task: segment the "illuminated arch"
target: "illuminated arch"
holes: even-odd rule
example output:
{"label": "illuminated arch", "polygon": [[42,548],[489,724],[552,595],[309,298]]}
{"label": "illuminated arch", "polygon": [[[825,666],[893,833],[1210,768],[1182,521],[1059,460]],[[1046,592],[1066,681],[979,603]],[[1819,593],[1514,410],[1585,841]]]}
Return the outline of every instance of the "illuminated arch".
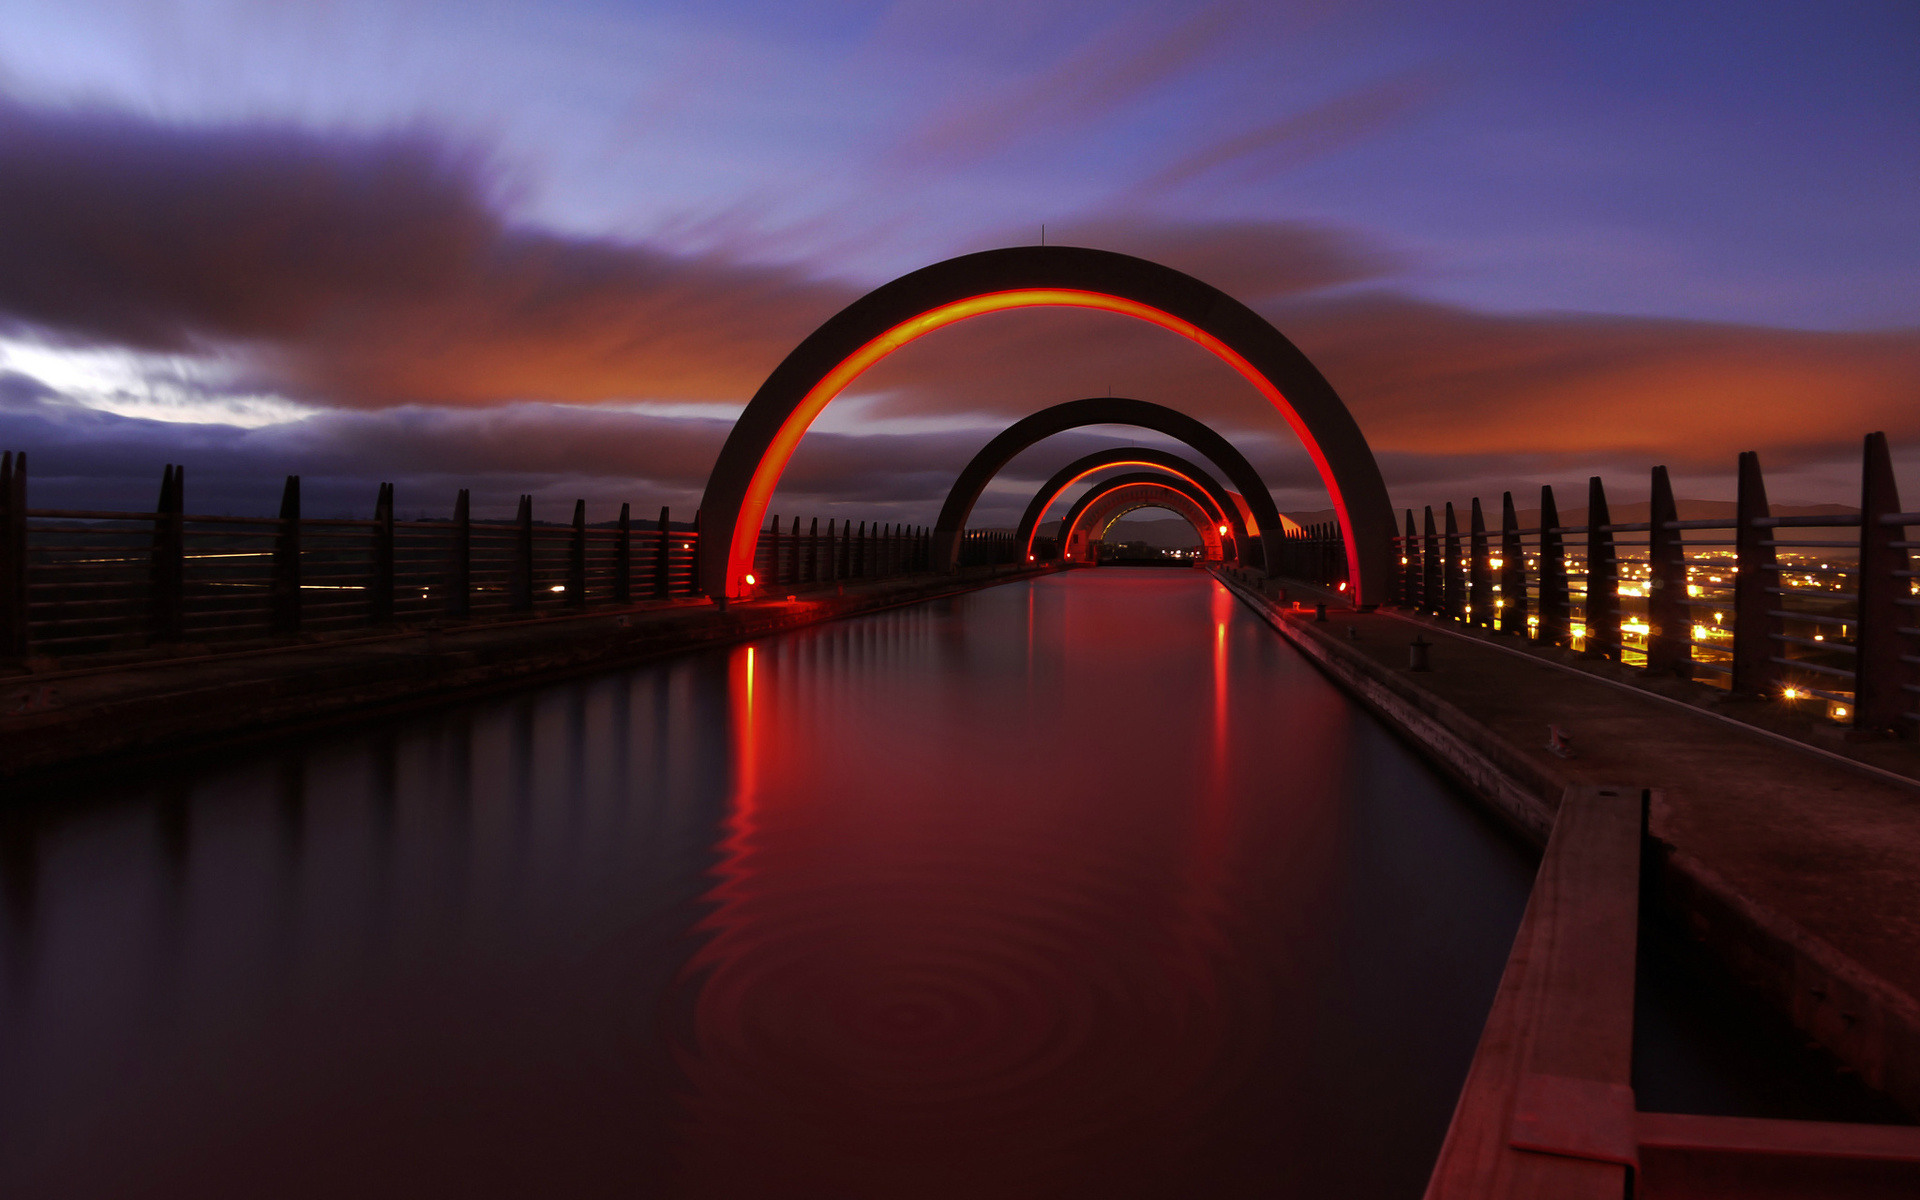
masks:
{"label": "illuminated arch", "polygon": [[1229,493],[1207,471],[1185,459],[1165,451],[1137,448],[1113,448],[1086,455],[1058,471],[1039,488],[1019,522],[1014,542],[1023,561],[1032,560],[1034,537],[1046,510],[1063,491],[1095,472],[1117,466],[1154,467],[1190,482],[1200,491],[1199,499],[1214,529],[1225,524],[1236,548],[1247,545],[1247,532],[1242,514]]}
{"label": "illuminated arch", "polygon": [[1330,384],[1301,352],[1264,318],[1216,288],[1170,268],[1126,255],[1083,247],[1012,247],[963,256],[920,269],[873,290],[822,324],[779,364],[750,401],[721,449],[703,497],[699,565],[701,587],[715,600],[740,595],[772,492],[806,429],[830,401],[867,369],[895,350],[927,333],[976,315],[1027,307],[1058,306],[1094,309],[1132,316],[1178,333],[1214,354],[1248,380],[1288,421],[1316,464],[1344,531],[1357,604],[1371,606],[1384,599],[1392,555],[1393,517],[1383,480],[1363,435]]}
{"label": "illuminated arch", "polygon": [[1171,476],[1142,472],[1119,476],[1095,485],[1071,507],[1062,523],[1060,537],[1063,554],[1071,549],[1074,530],[1089,524],[1100,525],[1102,532],[1126,512],[1145,507],[1164,507],[1183,517],[1193,526],[1203,545],[1203,558],[1218,562],[1224,555],[1217,522],[1206,510],[1203,491],[1185,481]]}
{"label": "illuminated arch", "polygon": [[1261,537],[1263,530],[1282,526],[1270,494],[1255,468],[1233,444],[1199,420],[1167,406],[1125,397],[1096,397],[1051,406],[1018,421],[989,442],[959,474],[934,526],[934,569],[952,570],[957,563],[958,543],[971,510],[989,482],[1020,452],[1054,434],[1091,425],[1126,425],[1153,430],[1181,442],[1218,468],[1239,491],[1248,506],[1241,522],[1252,521],[1238,543],[1241,558],[1248,563],[1263,562]]}

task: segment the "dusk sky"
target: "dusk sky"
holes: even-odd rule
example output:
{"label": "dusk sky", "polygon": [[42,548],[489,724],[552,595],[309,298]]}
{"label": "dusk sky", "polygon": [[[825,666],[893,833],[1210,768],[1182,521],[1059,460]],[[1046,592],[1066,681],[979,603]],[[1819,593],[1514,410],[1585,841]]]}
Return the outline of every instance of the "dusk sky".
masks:
{"label": "dusk sky", "polygon": [[[1267,314],[1329,376],[1372,441],[1399,506],[1607,477],[1616,505],[1644,500],[1649,466],[1673,467],[1682,496],[1731,498],[1734,454],[1758,449],[1777,503],[1857,502],[1860,435],[1882,429],[1893,439],[1908,507],[1920,500],[1920,4],[1890,3],[925,3],[227,2],[0,0],[0,447],[31,452],[34,504],[151,507],[164,462],[186,463],[190,511],[269,513],[284,473],[301,472],[314,513],[370,510],[377,482],[395,480],[403,514],[444,512],[463,485],[488,514],[533,491],[541,518],[564,519],[574,498],[691,514],[730,418],[802,336],[871,286],[950,255],[1040,239],[1137,253],[1196,274]],[[772,507],[777,513],[929,522],[959,467],[1000,428],[1040,406],[1108,392],[1170,404],[1210,421],[1248,450],[1288,512],[1324,508],[1324,494],[1283,420],[1233,373],[1175,335],[1111,314],[1032,309],[976,319],[901,350],[830,407],[798,454]],[[1126,432],[1085,431],[1035,447],[989,492],[975,523],[1011,522],[1040,478]]]}

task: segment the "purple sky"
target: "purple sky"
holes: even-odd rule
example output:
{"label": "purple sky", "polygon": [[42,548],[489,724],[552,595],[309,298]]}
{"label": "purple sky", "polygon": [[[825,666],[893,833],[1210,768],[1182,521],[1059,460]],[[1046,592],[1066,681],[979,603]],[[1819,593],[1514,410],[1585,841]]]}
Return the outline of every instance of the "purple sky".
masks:
{"label": "purple sky", "polygon": [[[9,0],[0,32],[0,445],[32,452],[35,504],[150,504],[164,461],[187,463],[191,509],[268,512],[284,472],[302,472],[310,501],[341,512],[370,509],[375,483],[395,479],[402,512],[439,512],[463,485],[492,513],[529,490],[557,517],[573,500],[692,510],[729,419],[795,341],[869,286],[956,252],[1047,239],[1136,252],[1196,273],[1267,313],[1324,369],[1378,450],[1396,503],[1420,504],[1606,475],[1618,504],[1644,498],[1646,468],[1668,463],[1686,495],[1729,496],[1733,454],[1760,449],[1776,501],[1853,500],[1860,434],[1886,429],[1914,494],[1920,478],[1920,8],[1887,4],[966,4],[194,3]],[[1028,311],[980,319],[901,351],[828,409],[784,480],[776,512],[928,521],[958,467],[998,429],[1036,406],[1110,391],[1179,406],[1219,425],[1260,465],[1284,510],[1321,508],[1324,496],[1277,413],[1191,344],[1116,316]],[[1126,431],[1087,431],[1035,447],[989,493],[979,519],[1011,521],[1041,477]]]}

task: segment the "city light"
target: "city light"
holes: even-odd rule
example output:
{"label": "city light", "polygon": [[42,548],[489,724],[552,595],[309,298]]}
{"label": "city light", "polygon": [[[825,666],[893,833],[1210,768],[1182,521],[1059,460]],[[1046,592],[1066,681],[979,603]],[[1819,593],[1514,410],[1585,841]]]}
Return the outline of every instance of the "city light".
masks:
{"label": "city light", "polygon": [[1795,700],[1799,699],[1801,695],[1800,691],[1796,688],[1789,686],[1784,689],[1782,694],[1784,699],[1789,700]]}

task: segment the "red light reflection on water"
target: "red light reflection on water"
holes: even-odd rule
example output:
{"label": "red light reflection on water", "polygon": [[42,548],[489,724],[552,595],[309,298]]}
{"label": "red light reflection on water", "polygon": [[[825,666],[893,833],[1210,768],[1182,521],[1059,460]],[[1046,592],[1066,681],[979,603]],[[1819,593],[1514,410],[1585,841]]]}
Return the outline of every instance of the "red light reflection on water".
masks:
{"label": "red light reflection on water", "polygon": [[[1234,1085],[1263,1029],[1255,988],[1223,986],[1237,791],[1229,783],[1226,698],[1229,597],[1219,590],[1213,620],[1146,632],[1105,608],[1042,607],[1041,653],[1026,652],[1027,704],[1054,710],[1044,727],[1016,712],[989,671],[980,687],[913,677],[918,646],[863,643],[876,627],[856,625],[734,652],[734,803],[705,943],[686,973],[696,1033],[681,1062],[688,1080],[683,1185],[691,1195],[976,1196],[1125,1195],[1188,1150],[1216,1095]],[[1186,646],[1177,678],[1129,652],[1132,643],[1171,639]],[[1111,762],[1115,731],[1134,726],[1159,730],[1130,762]],[[1212,704],[1189,665],[1212,650]]]}

